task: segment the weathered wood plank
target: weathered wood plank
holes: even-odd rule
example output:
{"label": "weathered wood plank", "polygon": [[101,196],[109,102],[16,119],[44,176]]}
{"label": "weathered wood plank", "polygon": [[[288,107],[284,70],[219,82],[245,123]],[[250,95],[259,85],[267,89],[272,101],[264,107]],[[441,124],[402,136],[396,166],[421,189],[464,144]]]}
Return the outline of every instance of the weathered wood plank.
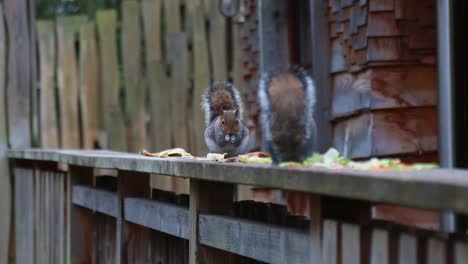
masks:
{"label": "weathered wood plank", "polygon": [[[187,125],[187,121],[189,118],[189,97],[190,89],[188,67],[188,45],[186,33],[174,33],[166,36],[167,50],[167,54],[171,68],[172,75],[170,79],[171,85],[170,84],[171,110],[171,117],[172,133],[174,147],[181,147],[185,149],[189,149],[189,138],[191,134]],[[179,179],[173,179],[174,191],[178,193],[189,193],[188,181]]]}
{"label": "weathered wood plank", "polygon": [[437,75],[435,68],[430,67],[412,66],[410,67],[393,67],[377,68],[357,74],[346,73],[338,74],[333,77],[333,96],[332,113],[333,117],[340,117],[348,115],[352,115],[359,111],[366,109],[383,109],[407,107],[430,106],[436,106],[436,100],[435,87]]}
{"label": "weathered wood plank", "polygon": [[[387,203],[432,209],[446,209],[468,213],[468,207],[465,202],[468,198],[468,172],[464,170],[450,169],[375,172],[371,171],[349,170],[339,170],[320,168],[306,168],[302,169],[280,168],[261,165],[245,164],[231,164],[182,159],[163,159],[148,157],[136,154],[105,151],[40,150],[36,149],[19,151],[9,150],[9,157],[18,159],[51,161],[98,168],[129,170],[195,179],[206,180],[247,185],[251,185],[327,195],[362,200]],[[386,190],[384,192],[375,190]]]}
{"label": "weathered wood plank", "polygon": [[369,10],[370,12],[379,11],[393,11],[395,6],[395,0],[373,0],[369,1]]}
{"label": "weathered wood plank", "polygon": [[346,264],[357,264],[361,263],[361,258],[360,254],[361,250],[360,229],[359,226],[350,224],[342,224],[341,227],[341,263]]}
{"label": "weathered wood plank", "polygon": [[346,156],[350,158],[365,158],[373,156],[381,156],[408,153],[415,153],[436,151],[437,147],[437,125],[435,108],[431,107],[425,107],[391,111],[385,112],[376,112],[367,114],[363,114],[357,117],[338,122],[335,126],[334,139],[334,143],[338,150]]}
{"label": "weathered wood plank", "polygon": [[34,219],[35,221],[34,212],[34,180],[33,167],[29,168],[14,168],[15,184],[15,237],[16,263],[34,263]]}
{"label": "weathered wood plank", "polygon": [[[8,147],[7,128],[7,115],[4,110],[0,114],[0,233],[2,234],[0,237],[0,263],[7,263],[8,259],[8,255],[10,232],[11,216],[12,212],[11,203],[12,187],[10,181],[10,176],[8,164],[7,154],[6,152]],[[7,64],[6,56],[7,46],[7,38],[5,29],[3,4],[0,4],[0,98],[6,98],[6,94],[7,90],[6,86]],[[6,109],[6,100],[0,100],[0,109]]]}
{"label": "weathered wood plank", "polygon": [[385,230],[375,229],[372,231],[371,246],[371,256],[370,258],[371,264],[388,264],[389,262],[389,236],[388,231]]}
{"label": "weathered wood plank", "polygon": [[323,231],[322,264],[337,264],[338,256],[338,225],[336,221],[324,220],[323,223]]}
{"label": "weathered wood plank", "polygon": [[[310,242],[309,247],[309,258],[311,263],[320,263],[322,259],[321,252],[322,254],[322,200],[320,195],[311,194],[309,199],[310,203],[309,204],[310,207],[309,212],[310,217],[309,238]],[[295,260],[291,262],[296,262]]]}
{"label": "weathered wood plank", "polygon": [[8,0],[3,2],[7,32],[9,32],[8,43],[8,69],[7,73],[8,77],[7,96],[7,107],[9,134],[9,143],[12,148],[22,148],[31,146],[32,142],[31,137],[31,122],[30,118],[31,114],[31,72],[35,69],[36,65],[31,65],[31,53],[29,27],[28,0]]}
{"label": "weathered wood plank", "polygon": [[[212,247],[201,246],[202,240],[202,223],[203,219],[199,214],[213,214],[229,216],[232,212],[232,204],[234,197],[234,189],[232,184],[218,183],[205,181],[191,180],[190,183],[190,206],[189,225],[190,231],[189,254],[189,263],[233,263],[234,259],[234,256],[228,252],[216,250],[216,243],[208,244]],[[212,236],[216,236],[219,232],[215,232]]]}
{"label": "weathered wood plank", "polygon": [[140,5],[139,1],[134,0],[122,1],[122,48],[123,70],[125,89],[125,100],[127,128],[128,150],[133,152],[141,150],[144,146],[145,135],[146,130],[145,125],[145,87],[142,76],[141,43],[140,14]]}
{"label": "weathered wood plank", "polygon": [[75,50],[75,36],[78,23],[78,17],[61,17],[57,19],[58,61],[57,70],[60,112],[60,144],[62,148],[75,149],[80,147],[80,134],[79,123],[78,100],[79,93],[78,88],[78,79],[77,58]]}
{"label": "weathered wood plank", "polygon": [[398,262],[398,263],[403,264],[416,264],[417,262],[417,239],[415,236],[408,234],[401,234],[399,239]]}
{"label": "weathered wood plank", "polygon": [[200,243],[251,258],[269,263],[309,263],[309,248],[310,243],[307,233],[292,229],[259,223],[251,221],[212,215],[200,215]]}
{"label": "weathered wood plank", "polygon": [[430,264],[442,264],[446,263],[446,245],[443,240],[441,240],[434,238],[432,238],[428,240],[427,253],[427,263]]}
{"label": "weathered wood plank", "polygon": [[[101,94],[99,82],[99,74],[98,55],[96,39],[95,24],[94,22],[89,21],[82,24],[80,28],[80,60],[79,62],[80,68],[79,72],[80,76],[80,87],[79,91],[80,95],[82,127],[83,148],[87,149],[93,149],[95,145],[99,142],[100,118],[99,111],[100,113]],[[104,94],[103,96],[108,96]]]}
{"label": "weathered wood plank", "polygon": [[116,31],[117,29],[117,14],[116,10],[100,10],[96,12],[96,18],[99,35],[100,76],[100,84],[102,93],[101,102],[102,107],[100,111],[103,124],[103,129],[105,136],[104,148],[114,150],[118,150],[122,151],[127,150],[127,144],[125,127],[123,113],[119,99],[120,97],[120,77],[118,68],[117,41]]}
{"label": "weathered wood plank", "polygon": [[149,229],[125,221],[125,216],[126,214],[124,200],[129,197],[136,197],[149,198],[151,195],[149,174],[127,171],[119,171],[118,176],[118,203],[117,224],[116,247],[116,263],[147,263],[149,259],[150,234]]}
{"label": "weathered wood plank", "polygon": [[40,106],[41,142],[41,146],[45,148],[58,148],[59,146],[58,122],[57,117],[58,106],[56,104],[56,85],[55,81],[56,51],[56,47],[55,22],[47,20],[37,21],[37,26],[40,69]]}
{"label": "weathered wood plank", "polygon": [[189,231],[188,224],[189,210],[183,207],[161,202],[154,201],[137,198],[127,198],[125,201],[125,220],[137,224],[174,236],[186,239],[189,239]]}
{"label": "weathered wood plank", "polygon": [[144,36],[146,47],[145,57],[147,66],[153,62],[162,61],[161,32],[161,10],[162,0],[142,0],[141,5],[143,21]]}
{"label": "weathered wood plank", "polygon": [[193,28],[192,36],[193,44],[194,85],[193,92],[192,110],[193,116],[193,127],[192,152],[197,155],[201,155],[206,152],[206,148],[204,138],[204,132],[205,128],[204,123],[204,114],[200,106],[201,98],[203,93],[208,86],[210,81],[209,63],[209,59],[207,37],[204,18],[203,15],[203,7],[200,0],[192,2],[193,7],[189,11],[189,18],[192,22]]}
{"label": "weathered wood plank", "polygon": [[322,87],[316,91],[317,95],[317,98],[321,98],[324,100],[317,100],[316,113],[320,113],[315,116],[317,128],[317,136],[319,139],[316,148],[317,151],[322,152],[326,151],[332,143],[331,138],[330,111],[330,79],[329,75],[330,71],[330,56],[329,37],[327,15],[328,8],[327,7],[325,1],[311,1],[310,7],[311,31],[312,53],[312,71],[316,87]]}
{"label": "weathered wood plank", "polygon": [[91,263],[92,259],[94,243],[92,235],[93,231],[94,218],[91,210],[72,204],[72,199],[73,195],[71,190],[77,185],[83,185],[92,186],[94,181],[93,168],[78,166],[69,166],[69,172],[70,182],[68,186],[70,188],[68,192],[68,200],[71,211],[69,215],[68,222],[70,243],[70,259],[72,263]]}
{"label": "weathered wood plank", "polygon": [[228,76],[227,71],[228,64],[227,57],[227,25],[226,18],[220,13],[219,4],[222,2],[215,0],[209,0],[210,8],[210,28],[209,26],[210,34],[210,54],[212,70],[212,74],[213,80],[222,81],[226,81]]}
{"label": "weathered wood plank", "polygon": [[163,0],[164,2],[164,11],[166,15],[165,14],[167,29],[167,34],[177,33],[182,31],[181,24],[180,2],[180,0]]}
{"label": "weathered wood plank", "polygon": [[90,187],[85,186],[75,185],[72,190],[72,201],[74,205],[78,205],[85,208],[105,214],[110,216],[117,217],[118,205],[117,194],[112,192],[102,190]]}
{"label": "weathered wood plank", "polygon": [[456,242],[454,248],[454,263],[457,264],[467,264],[468,262],[468,244],[461,242]]}
{"label": "weathered wood plank", "polygon": [[397,22],[395,19],[394,12],[384,12],[374,13],[370,12],[368,16],[367,33],[367,37],[396,37],[402,34],[398,28]]}

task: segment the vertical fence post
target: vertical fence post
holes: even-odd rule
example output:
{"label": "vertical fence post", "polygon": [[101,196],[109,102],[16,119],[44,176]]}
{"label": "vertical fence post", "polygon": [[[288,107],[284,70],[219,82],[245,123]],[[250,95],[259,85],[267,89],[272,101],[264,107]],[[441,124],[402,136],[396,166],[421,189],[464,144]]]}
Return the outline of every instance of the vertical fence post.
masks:
{"label": "vertical fence post", "polygon": [[310,241],[310,259],[312,264],[319,264],[322,260],[321,256],[322,250],[322,200],[320,195],[311,194],[310,197],[310,227],[309,231]]}
{"label": "vertical fence post", "polygon": [[205,264],[214,263],[233,263],[234,259],[234,255],[230,253],[205,246],[200,245],[199,228],[199,214],[206,214],[231,215],[234,195],[234,184],[218,183],[195,180],[190,180],[190,201],[189,224],[190,228],[189,257],[189,264],[201,263]]}
{"label": "vertical fence post", "polygon": [[135,224],[127,222],[125,220],[124,202],[127,197],[139,197],[150,198],[151,194],[149,174],[136,172],[124,171],[119,171],[118,176],[118,203],[119,201],[117,220],[116,255],[116,263],[149,263],[149,257],[150,235],[150,230]]}
{"label": "vertical fence post", "polygon": [[94,181],[93,168],[69,165],[69,171],[68,200],[68,207],[70,210],[67,222],[69,223],[67,226],[68,230],[68,243],[69,247],[68,255],[70,259],[69,263],[92,263],[93,247],[93,213],[91,210],[75,205],[73,205],[72,200],[73,186],[78,185],[85,185],[92,186]]}

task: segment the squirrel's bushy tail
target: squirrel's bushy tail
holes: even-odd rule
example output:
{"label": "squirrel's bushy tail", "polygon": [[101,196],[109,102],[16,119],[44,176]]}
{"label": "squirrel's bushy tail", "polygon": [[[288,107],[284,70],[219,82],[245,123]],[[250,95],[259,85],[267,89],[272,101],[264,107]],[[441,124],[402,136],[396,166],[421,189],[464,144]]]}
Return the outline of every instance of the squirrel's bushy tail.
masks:
{"label": "squirrel's bushy tail", "polygon": [[310,76],[301,68],[293,68],[295,69],[280,70],[273,72],[263,74],[260,80],[258,94],[258,100],[261,110],[260,120],[262,129],[263,143],[267,150],[272,156],[274,163],[285,161],[301,161],[311,154],[315,146],[316,134],[316,127],[313,115],[316,101],[316,94],[314,82]]}
{"label": "squirrel's bushy tail", "polygon": [[243,107],[240,95],[238,91],[231,83],[225,82],[214,82],[205,92],[202,97],[202,108],[205,113],[205,125],[208,126],[215,118],[221,114],[223,110],[233,110],[238,109],[238,115],[242,120],[243,111]]}

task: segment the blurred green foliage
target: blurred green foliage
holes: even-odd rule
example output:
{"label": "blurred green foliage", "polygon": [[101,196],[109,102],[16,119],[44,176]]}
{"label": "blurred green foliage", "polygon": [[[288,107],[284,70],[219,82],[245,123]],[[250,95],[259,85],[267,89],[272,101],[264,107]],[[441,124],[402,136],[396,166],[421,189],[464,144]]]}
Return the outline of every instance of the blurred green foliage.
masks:
{"label": "blurred green foliage", "polygon": [[36,0],[36,16],[41,19],[48,18],[53,18],[57,16],[69,15],[80,14],[88,14],[93,17],[96,9],[114,8],[120,5],[121,0]]}

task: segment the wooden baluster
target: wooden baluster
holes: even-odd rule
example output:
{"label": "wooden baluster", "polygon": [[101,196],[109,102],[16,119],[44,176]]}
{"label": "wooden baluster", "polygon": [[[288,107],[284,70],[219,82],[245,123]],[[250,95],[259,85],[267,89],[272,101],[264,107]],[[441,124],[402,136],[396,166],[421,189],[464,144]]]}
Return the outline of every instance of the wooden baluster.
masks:
{"label": "wooden baluster", "polygon": [[145,173],[126,171],[119,171],[118,176],[118,196],[119,202],[117,222],[116,255],[116,263],[149,263],[149,257],[150,235],[150,230],[141,226],[131,223],[125,221],[125,215],[124,206],[125,198],[130,197],[137,197],[150,198],[151,194],[150,185],[150,174]]}
{"label": "wooden baluster", "polygon": [[92,186],[94,181],[93,168],[88,167],[76,166],[71,165],[69,168],[70,183],[68,191],[68,205],[70,209],[68,220],[68,231],[70,242],[67,244],[70,245],[69,254],[70,254],[72,263],[92,263],[93,244],[93,228],[94,220],[93,213],[91,210],[72,204],[72,200],[73,186],[78,185],[85,185]]}
{"label": "wooden baluster", "polygon": [[189,221],[190,231],[189,254],[189,264],[202,263],[206,264],[213,263],[234,263],[234,255],[230,253],[206,246],[200,245],[199,240],[199,214],[231,215],[234,196],[234,187],[232,184],[208,182],[207,181],[191,180],[190,183],[190,210]]}

